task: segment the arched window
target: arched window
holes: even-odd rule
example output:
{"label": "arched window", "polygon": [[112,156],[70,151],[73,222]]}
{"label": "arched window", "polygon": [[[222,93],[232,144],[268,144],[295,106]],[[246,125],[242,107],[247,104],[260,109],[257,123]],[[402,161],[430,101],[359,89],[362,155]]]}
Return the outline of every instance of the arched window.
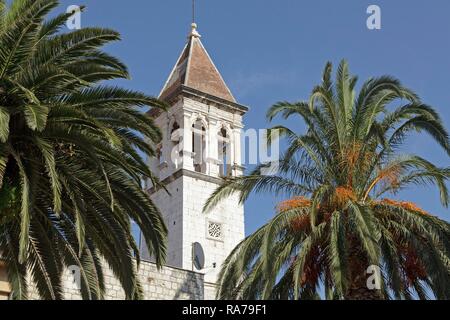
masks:
{"label": "arched window", "polygon": [[176,169],[181,161],[180,156],[181,156],[180,149],[181,131],[180,126],[175,120],[170,129],[170,140],[171,142],[169,159],[170,157],[172,163]]}
{"label": "arched window", "polygon": [[176,121],[173,123],[171,134],[172,133],[179,129],[180,127]]}
{"label": "arched window", "polygon": [[218,134],[218,152],[219,168],[219,172],[220,176],[225,177],[231,176],[232,171],[231,168],[231,152],[230,139],[228,134],[225,128],[222,128]]}
{"label": "arched window", "polygon": [[196,172],[206,173],[206,163],[204,160],[206,148],[206,129],[201,120],[199,118],[192,126],[192,146],[193,158],[194,168]]}
{"label": "arched window", "polygon": [[158,162],[158,164],[161,164],[163,161],[162,146],[163,145],[159,144],[156,149],[156,155]]}

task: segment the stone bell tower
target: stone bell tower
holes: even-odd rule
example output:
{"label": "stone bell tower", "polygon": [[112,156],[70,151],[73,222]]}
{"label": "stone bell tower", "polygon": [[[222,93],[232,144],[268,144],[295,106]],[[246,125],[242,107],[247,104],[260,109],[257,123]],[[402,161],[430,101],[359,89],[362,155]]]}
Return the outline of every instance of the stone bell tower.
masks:
{"label": "stone bell tower", "polygon": [[[151,161],[150,165],[153,171],[165,185],[170,194],[163,190],[155,190],[151,185],[147,186],[149,194],[163,214],[169,233],[167,265],[205,273],[205,282],[212,284],[216,283],[218,273],[223,262],[233,249],[244,237],[244,209],[238,202],[237,196],[230,197],[219,204],[212,212],[206,214],[201,211],[207,199],[222,182],[222,177],[242,175],[243,171],[241,164],[241,131],[243,127],[243,116],[248,110],[245,106],[238,104],[221,76],[202,43],[194,22],[187,42],[160,94],[160,98],[171,106],[167,112],[155,113],[156,123],[162,130],[164,138],[161,144],[157,146],[158,158]],[[199,243],[204,252],[205,262],[201,269],[193,256],[193,243]]]}

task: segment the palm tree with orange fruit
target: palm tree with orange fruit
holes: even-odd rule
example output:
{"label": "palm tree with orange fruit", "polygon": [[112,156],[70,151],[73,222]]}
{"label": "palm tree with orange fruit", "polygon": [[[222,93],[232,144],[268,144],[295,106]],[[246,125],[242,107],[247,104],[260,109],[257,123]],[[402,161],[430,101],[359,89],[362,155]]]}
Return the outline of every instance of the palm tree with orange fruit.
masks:
{"label": "palm tree with orange fruit", "polygon": [[[426,212],[411,202],[396,201],[385,197],[409,186],[426,184],[438,186],[442,206],[448,207],[449,196],[446,184],[450,176],[450,168],[441,168],[417,155],[402,154],[399,149],[410,131],[426,132],[450,155],[449,137],[440,117],[433,108],[421,102],[417,95],[401,85],[399,81],[387,76],[370,79],[363,84],[357,95],[355,89],[357,78],[349,74],[347,62],[342,61],[337,71],[336,82],[332,81],[332,66],[329,62],[324,70],[322,83],[314,89],[309,101],[296,103],[280,102],[268,110],[268,119],[272,120],[280,114],[285,119],[298,116],[307,124],[307,133],[299,134],[284,126],[274,126],[270,132],[277,130],[290,144],[283,154],[276,172],[266,173],[275,163],[261,164],[250,175],[226,179],[205,205],[205,211],[211,210],[223,199],[236,192],[240,194],[240,199],[243,203],[252,192],[268,192],[288,197],[286,201],[279,204],[274,218],[239,244],[229,256],[222,267],[217,296],[222,299],[314,299],[322,297],[329,299],[399,299],[426,298],[450,299],[450,224]],[[373,279],[375,286],[370,285],[368,270],[375,270]],[[394,103],[402,104],[391,112],[388,108]]]}

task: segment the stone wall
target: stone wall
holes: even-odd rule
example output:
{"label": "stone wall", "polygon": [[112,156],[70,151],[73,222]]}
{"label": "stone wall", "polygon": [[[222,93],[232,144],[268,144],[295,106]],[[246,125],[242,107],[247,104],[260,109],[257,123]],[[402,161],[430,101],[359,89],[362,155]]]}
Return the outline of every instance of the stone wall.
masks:
{"label": "stone wall", "polygon": [[[141,262],[139,272],[139,276],[144,292],[144,298],[147,300],[202,300],[205,298],[204,275],[199,273],[189,271],[171,267],[165,267],[158,271],[155,264],[148,262]],[[105,268],[105,283],[106,289],[105,300],[123,300],[125,296],[119,281],[113,275],[109,268]],[[65,291],[65,299],[70,300],[77,300],[81,299],[79,292],[75,285],[73,277],[68,270],[64,275]],[[30,299],[40,300],[35,287],[30,288]],[[211,288],[208,288],[208,295],[211,296]]]}
{"label": "stone wall", "polygon": [[205,280],[204,285],[204,300],[216,300],[216,290],[217,288],[215,283],[206,282]]}
{"label": "stone wall", "polygon": [[9,284],[7,280],[7,275],[6,268],[4,264],[4,262],[0,261],[0,300],[5,300],[7,299],[10,292],[10,288]]}
{"label": "stone wall", "polygon": [[[244,210],[243,206],[239,204],[238,194],[234,194],[220,202],[211,212],[207,213],[202,212],[204,204],[218,185],[201,176],[198,177],[183,175],[182,180],[185,187],[183,191],[183,243],[188,244],[196,242],[200,243],[203,248],[205,256],[205,263],[204,270],[206,282],[216,283],[219,271],[223,263],[232,250],[244,239]],[[192,251],[189,247],[181,252],[183,255],[183,268],[190,269],[192,264]],[[216,237],[210,233],[210,225],[211,223],[220,225],[220,234]]]}

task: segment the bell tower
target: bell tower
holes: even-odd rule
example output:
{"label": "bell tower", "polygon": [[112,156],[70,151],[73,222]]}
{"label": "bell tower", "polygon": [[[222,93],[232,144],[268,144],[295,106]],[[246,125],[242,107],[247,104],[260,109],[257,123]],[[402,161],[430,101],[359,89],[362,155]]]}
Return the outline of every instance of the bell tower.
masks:
{"label": "bell tower", "polygon": [[[243,127],[243,116],[248,110],[245,106],[238,104],[203,45],[194,22],[187,42],[159,96],[170,105],[169,111],[152,114],[163,133],[163,141],[157,148],[158,156],[149,164],[154,172],[166,186],[167,190],[156,190],[150,185],[146,185],[150,196],[162,213],[169,231],[167,265],[204,273],[206,282],[212,284],[216,283],[218,273],[223,262],[239,242],[244,239],[244,209],[238,202],[237,195],[222,201],[212,212],[206,214],[202,212],[205,202],[220,184],[225,176],[238,176],[243,174],[241,163],[241,131]],[[204,251],[204,264],[201,258],[201,251]]]}

